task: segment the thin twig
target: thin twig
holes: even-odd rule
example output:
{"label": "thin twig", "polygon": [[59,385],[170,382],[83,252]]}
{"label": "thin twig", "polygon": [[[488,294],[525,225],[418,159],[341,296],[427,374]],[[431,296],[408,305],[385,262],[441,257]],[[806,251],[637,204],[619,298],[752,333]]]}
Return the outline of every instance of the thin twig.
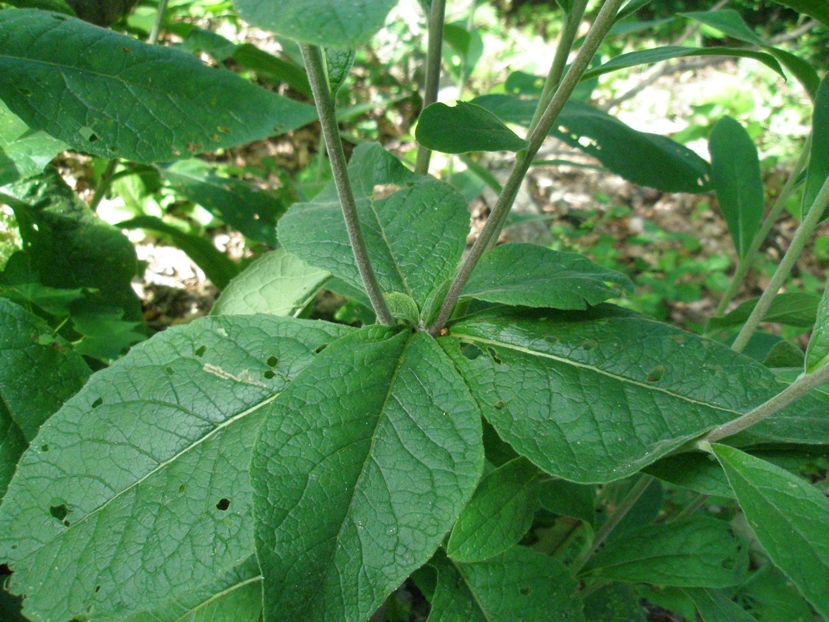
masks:
{"label": "thin twig", "polygon": [[829,381],[829,362],[812,373],[802,377],[777,395],[748,413],[730,422],[716,428],[703,437],[698,445],[704,447],[706,443],[713,443],[734,435],[747,429],[776,414],[788,406]]}
{"label": "thin twig", "polygon": [[544,141],[589,65],[599,46],[612,26],[619,8],[625,0],[607,0],[602,7],[584,42],[570,68],[556,90],[555,94],[537,125],[528,137],[528,149],[516,155],[516,162],[504,187],[483,229],[463,263],[451,286],[437,318],[428,331],[434,336],[438,335],[450,317],[475,266],[492,241],[496,240],[505,223],[525,176]]}
{"label": "thin twig", "polygon": [[737,352],[743,352],[773,303],[780,289],[784,284],[802,253],[815,230],[822,220],[829,204],[829,178],[827,178],[805,217],[796,231],[789,248],[785,254],[767,287],[752,311],[733,344],[732,349]]}
{"label": "thin twig", "polygon": [[389,311],[369,258],[364,239],[360,227],[356,204],[347,171],[347,165],[336,117],[336,109],[328,84],[321,52],[318,47],[302,44],[301,49],[328,153],[334,180],[340,201],[348,235],[356,263],[372,306],[379,322],[386,325],[393,325],[394,321]]}
{"label": "thin twig", "polygon": [[[426,72],[426,81],[423,106],[424,109],[436,102],[438,94],[440,81],[442,58],[442,50],[446,0],[432,0],[429,21],[429,35]],[[427,175],[431,158],[431,150],[419,144],[415,169],[416,174]]]}
{"label": "thin twig", "polygon": [[587,553],[573,563],[572,570],[576,575],[600,548],[626,515],[628,514],[653,481],[653,477],[648,475],[641,475],[637,481],[629,491],[615,510],[605,521],[596,533],[592,545]]}

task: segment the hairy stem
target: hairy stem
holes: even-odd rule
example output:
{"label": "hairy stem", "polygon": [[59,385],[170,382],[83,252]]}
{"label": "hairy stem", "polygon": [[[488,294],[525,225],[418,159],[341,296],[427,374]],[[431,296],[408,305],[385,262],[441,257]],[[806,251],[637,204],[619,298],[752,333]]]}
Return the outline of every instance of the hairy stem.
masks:
{"label": "hairy stem", "polygon": [[569,55],[572,49],[587,6],[587,0],[574,0],[571,11],[565,14],[565,18],[553,61],[545,82],[535,113],[529,128],[531,133],[538,123],[543,113],[552,99],[563,77]]}
{"label": "hairy stem", "polygon": [[[437,101],[441,73],[443,34],[445,17],[446,0],[432,0],[429,21],[429,35],[427,59],[425,92],[423,105],[424,109]],[[415,173],[423,175],[428,174],[432,151],[419,144],[416,162]]]}
{"label": "hairy stem", "polygon": [[791,404],[829,381],[829,362],[812,373],[802,377],[777,395],[748,413],[730,422],[716,428],[703,437],[701,443],[713,443],[734,435],[761,422],[779,412]]}
{"label": "hairy stem", "polygon": [[156,44],[158,42],[161,32],[166,11],[169,0],[159,0],[157,16],[147,42],[152,45]]}
{"label": "hairy stem", "polygon": [[737,352],[742,352],[745,348],[761,323],[781,288],[784,284],[815,230],[822,220],[829,204],[829,179],[828,177],[796,232],[788,250],[785,254],[766,289],[732,345],[732,349]]}
{"label": "hairy stem", "polygon": [[533,130],[529,133],[527,150],[517,155],[515,164],[505,185],[485,225],[463,263],[451,286],[437,318],[429,330],[430,334],[435,335],[439,334],[450,316],[460,297],[461,293],[477,263],[490,244],[496,240],[505,223],[526,174],[549,132],[581,78],[602,41],[612,26],[616,15],[624,0],[606,0],[568,72],[560,83],[552,99]]}
{"label": "hairy stem", "polygon": [[586,554],[574,562],[572,569],[574,574],[577,574],[583,567],[601,547],[613,531],[630,511],[653,481],[653,477],[648,475],[641,475],[634,485],[623,499],[615,510],[605,521],[596,533],[592,545]]}
{"label": "hairy stem", "polygon": [[393,325],[394,321],[389,311],[369,258],[365,243],[359,223],[356,204],[348,175],[346,159],[337,123],[335,105],[328,84],[320,48],[303,44],[301,49],[330,161],[333,176],[341,206],[353,254],[371,304],[379,322],[386,325]]}
{"label": "hairy stem", "polygon": [[[785,208],[786,203],[798,186],[798,179],[807,163],[810,150],[811,138],[806,143],[797,163],[791,173],[784,186],[764,221],[760,230],[752,242],[745,256],[739,260],[737,269],[731,280],[728,288],[719,303],[713,317],[718,317],[723,315],[741,288],[744,280],[752,266],[760,248],[767,238]],[[709,333],[709,325],[704,332]]]}

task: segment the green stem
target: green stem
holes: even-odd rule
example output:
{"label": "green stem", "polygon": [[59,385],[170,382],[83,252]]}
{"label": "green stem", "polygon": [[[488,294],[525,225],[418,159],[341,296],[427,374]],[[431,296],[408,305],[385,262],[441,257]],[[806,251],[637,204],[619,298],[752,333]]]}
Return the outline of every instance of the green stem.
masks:
{"label": "green stem", "polygon": [[[807,163],[810,150],[811,138],[806,143],[797,163],[766,218],[760,230],[754,239],[745,256],[739,260],[737,269],[713,316],[718,317],[723,315],[741,288],[744,280],[752,266],[760,248],[767,238],[785,208],[787,201],[797,188],[800,175]],[[708,324],[705,330],[706,335],[709,331]]]}
{"label": "green stem", "polygon": [[169,0],[159,0],[157,15],[147,42],[152,45],[156,44],[159,40],[168,3]]}
{"label": "green stem", "polygon": [[540,120],[542,115],[552,99],[563,77],[569,55],[572,49],[587,6],[587,0],[574,0],[572,10],[565,14],[565,19],[556,50],[553,62],[547,76],[539,101],[529,128],[531,133]]}
{"label": "green stem", "polygon": [[347,171],[347,165],[336,117],[335,105],[328,84],[320,48],[303,44],[301,49],[328,153],[334,180],[340,201],[348,235],[356,263],[372,306],[379,322],[386,325],[393,325],[394,321],[389,311],[369,258],[359,222],[356,204]]}
{"label": "green stem", "polygon": [[[424,109],[436,102],[439,89],[441,70],[443,35],[445,16],[446,0],[432,0],[429,21],[429,36],[427,58],[425,94],[423,105]],[[428,174],[432,151],[419,144],[415,169],[416,173],[422,175]]]}
{"label": "green stem", "polygon": [[577,574],[599,549],[622,520],[631,510],[653,481],[653,477],[648,475],[641,475],[613,513],[608,517],[596,533],[593,543],[588,552],[574,563],[572,569],[574,574]]}
{"label": "green stem", "polygon": [[716,428],[707,434],[700,442],[703,449],[705,444],[716,442],[739,433],[748,428],[755,425],[779,412],[788,406],[829,381],[829,362],[812,373],[804,376],[777,395],[748,413],[730,422]]}
{"label": "green stem", "polygon": [[113,159],[108,161],[105,169],[102,173],[100,180],[96,187],[90,206],[91,211],[96,211],[101,202],[112,185],[114,173],[118,163],[118,159]]}
{"label": "green stem", "polygon": [[5,204],[14,209],[28,209],[29,206],[25,203],[11,196],[4,193],[0,193],[0,204]]}
{"label": "green stem", "polygon": [[827,178],[796,232],[789,248],[785,254],[766,289],[732,345],[732,349],[737,352],[743,351],[756,331],[791,272],[817,227],[823,219],[826,210],[829,205],[829,178]]}
{"label": "green stem", "polygon": [[428,331],[434,336],[438,335],[450,317],[460,297],[461,293],[477,263],[490,244],[496,240],[505,223],[525,176],[548,134],[590,63],[598,48],[612,26],[618,11],[624,0],[607,0],[602,7],[571,67],[557,88],[553,97],[536,126],[529,134],[527,150],[517,155],[515,164],[490,216],[463,263],[451,286],[437,318]]}

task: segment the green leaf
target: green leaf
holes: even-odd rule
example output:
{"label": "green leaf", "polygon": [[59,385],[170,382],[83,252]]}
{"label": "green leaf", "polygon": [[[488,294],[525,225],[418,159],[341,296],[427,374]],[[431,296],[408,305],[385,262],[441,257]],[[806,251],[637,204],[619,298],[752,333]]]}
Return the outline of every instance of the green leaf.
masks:
{"label": "green leaf", "polygon": [[[801,292],[789,292],[778,295],[764,318],[764,322],[777,323],[802,328],[811,328],[815,323],[820,302],[820,298],[813,294]],[[741,325],[748,319],[759,299],[755,298],[744,302],[725,316],[718,318],[712,318],[711,324],[712,328],[724,328]]]}
{"label": "green leaf", "polygon": [[829,285],[827,285],[817,310],[814,328],[807,350],[806,357],[805,369],[807,373],[811,373],[823,366],[829,363]]}
{"label": "green leaf", "polygon": [[496,248],[483,256],[463,291],[464,296],[486,301],[510,305],[575,310],[585,309],[590,305],[596,305],[611,298],[620,296],[622,291],[632,291],[633,285],[627,277],[622,274],[597,265],[578,253],[558,252],[537,245],[525,244],[506,244]]}
{"label": "green leaf", "polygon": [[592,523],[595,517],[595,503],[596,491],[593,486],[585,486],[559,479],[550,479],[540,482],[538,496],[540,505],[548,511],[561,516],[567,516],[579,519],[587,523]]}
{"label": "green leaf", "polygon": [[326,48],[325,53],[328,81],[332,95],[336,95],[347,79],[356,59],[356,52],[352,49],[341,50],[330,48]]}
{"label": "green leaf", "polygon": [[[2,500],[8,485],[14,473],[19,459],[26,447],[26,441],[20,429],[11,418],[4,405],[0,404],[0,500]],[[2,606],[0,606],[0,613],[2,613]]]}
{"label": "green leaf", "polygon": [[724,117],[714,127],[708,144],[712,160],[711,178],[719,202],[719,206],[726,220],[739,257],[745,257],[761,226],[765,209],[763,182],[758,153],[753,141],[745,129],[735,120],[729,117]]}
{"label": "green leaf", "polygon": [[829,27],[829,6],[822,0],[774,0],[774,1],[795,11],[805,14],[822,22],[825,26]]}
{"label": "green leaf", "polygon": [[829,617],[829,501],[820,491],[804,480],[780,468],[726,445],[714,445],[713,450],[723,467],[740,505],[756,537],[776,566],[792,580],[801,592],[824,617]]}
{"label": "green leaf", "polygon": [[383,25],[389,12],[398,0],[234,0],[235,5],[244,19],[253,25],[302,42],[333,48],[352,48],[367,42]]}
{"label": "green leaf", "polygon": [[277,241],[276,234],[276,222],[286,209],[286,205],[274,194],[257,188],[241,180],[219,176],[214,166],[200,160],[193,159],[178,162],[160,170],[175,191],[191,201],[200,205],[227,224],[236,229],[252,240],[275,246]]}
{"label": "green leaf", "polygon": [[94,358],[109,363],[125,353],[132,345],[145,339],[149,336],[142,330],[142,323],[127,321],[123,320],[123,311],[116,307],[98,306],[84,302],[73,306],[71,313],[72,328],[82,337],[72,345],[75,351],[82,355]]}
{"label": "green leaf", "polygon": [[532,525],[534,513],[537,505],[538,471],[532,464],[521,457],[494,470],[481,481],[474,495],[459,517],[452,531],[446,546],[447,553],[454,561],[467,562],[482,561],[503,553],[519,542]]}
{"label": "green leaf", "polygon": [[73,16],[77,15],[68,3],[67,5],[67,0],[7,0],[9,4],[18,8],[32,8],[53,11]]}
{"label": "green leaf", "polygon": [[[440,340],[465,378],[488,421],[515,450],[552,475],[578,483],[602,483],[627,477],[719,424],[734,419],[774,396],[780,389],[772,373],[762,365],[719,344],[648,319],[605,308],[574,316],[555,312],[520,313],[503,310],[480,313],[449,327],[450,338]],[[826,443],[829,438],[829,423],[825,415],[825,404],[808,397],[756,427],[743,440],[752,444],[773,442]]]}
{"label": "green leaf", "polygon": [[[464,249],[469,228],[469,213],[464,199],[452,186],[429,177],[415,176],[390,156],[384,156],[370,145],[355,153],[349,169],[364,237],[381,288],[387,292],[400,292],[406,294],[422,306],[436,285],[453,276]],[[279,240],[287,250],[309,264],[328,271],[348,284],[362,290],[362,282],[348,239],[339,201],[332,185],[312,202],[293,205],[279,223]]]}
{"label": "green leaf", "polygon": [[244,144],[301,126],[315,119],[313,108],[260,89],[230,72],[211,68],[184,52],[144,43],[63,15],[33,10],[7,10],[0,13],[0,94],[10,109],[32,128],[46,131],[72,148],[106,158],[120,157],[140,162],[168,161],[198,153]]}
{"label": "green leaf", "polygon": [[205,585],[154,610],[129,617],[124,622],[220,622],[233,620],[233,622],[260,622],[262,610],[262,579],[256,556],[251,556],[240,565]]}
{"label": "green leaf", "polygon": [[596,622],[646,622],[645,608],[640,604],[640,598],[629,585],[614,583],[590,593],[585,599],[585,619]]}
{"label": "green leaf", "polygon": [[[585,103],[571,101],[567,103],[558,119],[558,126],[550,133],[572,147],[580,150],[597,159],[610,171],[636,184],[650,187],[667,192],[680,192],[699,193],[708,190],[709,164],[689,149],[663,136],[636,131],[614,117]],[[491,111],[503,121],[527,127],[531,121],[537,104],[536,100],[519,98],[507,95],[487,95],[476,99],[472,102]]]}
{"label": "green leaf", "polygon": [[298,316],[313,300],[317,293],[330,278],[330,273],[309,266],[282,248],[264,255],[253,262],[226,287],[210,312],[214,315],[243,315],[257,313],[265,313],[284,316]]}
{"label": "green leaf", "polygon": [[679,522],[651,525],[626,532],[625,537],[610,541],[585,567],[584,574],[592,578],[637,583],[641,582],[674,587],[699,587],[722,588],[736,585],[740,583],[747,568],[747,555],[733,535],[727,522],[710,518],[697,518]]}
{"label": "green leaf", "polygon": [[693,601],[698,610],[703,622],[756,622],[756,619],[735,602],[719,591],[707,589],[686,589],[686,593]]}
{"label": "green leaf", "polygon": [[313,97],[308,79],[303,67],[289,60],[275,56],[264,51],[249,43],[237,45],[232,58],[244,68],[255,72],[258,77],[265,81],[279,84],[284,83],[297,92],[309,98]]}
{"label": "green leaf", "polygon": [[109,26],[131,11],[133,7],[137,4],[138,0],[66,0],[75,12],[80,18],[91,22],[101,26]]}
{"label": "green leaf", "polygon": [[607,73],[640,65],[649,65],[676,58],[717,56],[722,57],[750,58],[759,61],[780,75],[785,78],[785,73],[777,60],[771,54],[744,48],[722,47],[699,48],[670,45],[657,48],[631,52],[616,56],[599,67],[586,71],[581,80],[590,80]]}
{"label": "green leaf", "polygon": [[183,251],[202,269],[209,280],[220,290],[225,288],[233,278],[239,274],[239,270],[235,263],[222,253],[206,238],[187,233],[153,216],[140,216],[117,224],[120,229],[143,229],[159,233],[169,238],[175,246]]}
{"label": "green leaf", "polygon": [[54,170],[50,169],[42,176],[8,186],[3,191],[19,200],[21,204],[13,206],[24,243],[24,252],[33,272],[38,275],[41,283],[49,287],[69,289],[85,288],[97,290],[96,299],[104,304],[118,306],[124,310],[126,319],[138,321],[142,319],[140,304],[130,282],[137,272],[138,265],[133,245],[120,231],[99,219],[74,193]]}
{"label": "green leaf", "polygon": [[433,339],[422,333],[399,333],[375,325],[330,345],[290,386],[272,406],[258,436],[250,469],[255,493],[256,547],[264,578],[265,620],[368,620],[392,591],[431,557],[473,493],[484,465],[480,414],[462,379]]}
{"label": "green leaf", "polygon": [[95,374],[80,392],[47,421],[23,458],[0,508],[0,557],[12,566],[11,592],[26,595],[26,615],[35,620],[69,620],[76,616],[116,620],[178,600],[237,565],[253,553],[252,491],[249,484],[248,465],[255,434],[267,406],[315,356],[315,351],[350,329],[328,323],[260,316],[204,318],[183,327],[171,328],[138,346],[111,367]]}
{"label": "green leaf", "polygon": [[453,563],[440,553],[430,562],[438,571],[438,585],[431,602],[431,611],[427,622],[514,622],[518,611],[522,622],[585,622],[581,602],[576,595],[578,586],[566,567],[558,561],[530,549],[516,546],[497,557],[475,563]]}
{"label": "green leaf", "polygon": [[66,145],[41,131],[33,131],[26,124],[10,111],[6,105],[0,102],[0,186],[41,173],[56,156],[66,149]]}
{"label": "green leaf", "polygon": [[384,294],[385,301],[393,318],[410,326],[418,326],[420,323],[420,312],[417,304],[412,298],[405,294],[398,292],[392,292]]}
{"label": "green leaf", "polygon": [[[812,206],[821,188],[829,177],[829,77],[825,77],[817,91],[812,124],[812,133],[811,150],[802,205],[802,212],[804,216]],[[824,217],[829,216],[829,209]]]}
{"label": "green leaf", "polygon": [[815,616],[810,605],[802,598],[796,588],[781,572],[771,565],[767,565],[752,574],[745,584],[740,587],[738,595],[740,599],[748,604],[752,615],[760,622],[815,622]]}
{"label": "green leaf", "polygon": [[711,496],[730,498],[734,497],[733,493],[718,464],[710,455],[699,452],[687,452],[668,456],[646,467],[646,472],[662,480],[698,493]]}
{"label": "green leaf", "polygon": [[513,132],[491,112],[475,104],[459,101],[453,108],[440,102],[429,106],[422,112],[417,125],[416,136],[417,142],[426,147],[439,152],[457,154],[481,151],[521,151],[527,147],[527,142]]}

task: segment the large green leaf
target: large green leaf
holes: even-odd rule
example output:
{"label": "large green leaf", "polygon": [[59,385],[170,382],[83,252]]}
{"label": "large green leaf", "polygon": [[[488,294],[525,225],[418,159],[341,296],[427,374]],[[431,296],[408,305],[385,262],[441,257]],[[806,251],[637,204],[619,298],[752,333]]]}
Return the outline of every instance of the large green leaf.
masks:
{"label": "large green leaf", "polygon": [[194,159],[177,162],[162,169],[162,174],[176,192],[205,208],[228,225],[236,229],[252,240],[276,246],[276,222],[286,209],[286,205],[274,194],[257,188],[241,180],[220,176],[214,167],[203,161]]}
{"label": "large green leaf", "polygon": [[53,334],[53,330],[41,319],[6,299],[0,297],[0,408],[5,416],[15,423],[27,441],[31,441],[38,429],[64,402],[81,388],[89,375],[89,369],[80,356],[73,352],[69,344]]}
{"label": "large green leaf", "polygon": [[810,605],[805,601],[792,583],[777,569],[773,565],[768,564],[751,574],[750,578],[739,588],[738,596],[742,602],[746,603],[752,614],[759,622],[815,622],[816,617]]}
{"label": "large green leaf", "polygon": [[446,547],[448,555],[454,560],[464,562],[482,561],[504,552],[520,541],[532,524],[537,504],[538,472],[534,466],[523,458],[518,458],[499,467],[484,478],[469,503],[464,509],[453,528]]}
{"label": "large green leaf", "polygon": [[398,0],[234,0],[234,3],[244,19],[254,25],[293,39],[317,45],[339,48],[352,48],[369,40],[383,25],[387,15]]}
{"label": "large green leaf", "polygon": [[0,96],[12,111],[33,129],[42,129],[77,150],[108,158],[121,157],[140,162],[167,161],[221,148],[244,144],[304,125],[316,118],[313,108],[260,89],[228,71],[209,68],[191,55],[159,46],[150,46],[134,39],[61,14],[32,10],[8,10],[0,12]]}
{"label": "large green leaf", "polygon": [[640,65],[648,65],[672,59],[699,56],[720,56],[749,58],[759,61],[785,78],[785,74],[778,61],[769,53],[743,48],[719,47],[698,48],[679,46],[665,46],[658,48],[636,51],[616,56],[602,65],[585,73],[582,79],[588,80],[613,71]]}
{"label": "large green leaf", "polygon": [[829,502],[822,492],[802,479],[782,469],[734,448],[723,445],[714,445],[713,449],[723,467],[745,515],[758,540],[774,563],[792,580],[801,592],[824,617],[829,617]]}
{"label": "large green leaf", "polygon": [[633,288],[629,279],[622,274],[596,265],[581,254],[555,251],[537,245],[525,244],[505,244],[484,255],[474,271],[463,292],[464,296],[481,300],[509,305],[552,308],[567,310],[585,309],[589,305],[596,305]]}
{"label": "large green leaf", "polygon": [[[652,320],[624,314],[611,308],[577,316],[549,311],[531,314],[506,311],[485,312],[450,326],[451,339],[442,340],[478,400],[485,417],[513,448],[550,474],[579,483],[598,483],[625,478],[721,423],[735,418],[774,396],[779,387],[772,373],[760,364],[721,345]],[[807,398],[753,429],[746,442],[774,442],[827,443],[829,427],[823,402]]]}
{"label": "large green leaf", "polygon": [[519,151],[527,147],[527,143],[506,126],[500,119],[491,112],[475,104],[459,101],[453,108],[442,103],[436,103],[429,106],[422,112],[417,124],[416,139],[421,145],[439,152],[456,154],[481,151]]}
{"label": "large green leaf", "polygon": [[[829,75],[821,83],[816,96],[812,125],[812,133],[811,150],[802,206],[804,213],[810,209],[823,185],[829,177]],[[828,210],[824,217],[829,214]]]}
{"label": "large green leaf", "polygon": [[350,329],[330,324],[260,315],[201,319],[184,327],[171,328],[138,346],[111,367],[95,374],[80,392],[47,421],[23,457],[0,509],[0,557],[12,566],[11,592],[26,595],[26,614],[34,621],[69,620],[76,616],[115,620],[178,600],[242,562],[253,553],[252,493],[248,474],[249,453],[265,408],[315,356],[315,351]]}
{"label": "large green leaf", "polygon": [[237,277],[232,280],[217,301],[212,310],[213,315],[240,315],[256,313],[264,313],[287,316],[298,316],[312,301],[317,292],[330,278],[330,273],[310,266],[281,248],[262,256],[252,263]]}
{"label": "large green leaf", "polygon": [[41,173],[58,154],[66,149],[66,145],[50,136],[44,132],[31,130],[26,124],[9,110],[7,106],[0,101],[0,186]]}
{"label": "large green leaf", "polygon": [[733,586],[741,582],[748,565],[748,556],[732,533],[727,522],[710,518],[698,518],[667,524],[650,525],[626,532],[625,537],[612,540],[588,563],[583,572],[587,576],[597,579],[637,583],[641,582],[674,587],[702,587],[719,588]]}
{"label": "large green leaf", "polygon": [[97,301],[123,309],[127,320],[141,320],[140,304],[131,286],[131,280],[137,274],[138,263],[133,245],[120,231],[99,219],[74,193],[54,170],[49,170],[45,175],[6,187],[5,192],[20,200],[20,204],[13,206],[24,243],[24,256],[43,285],[65,289],[92,288],[98,291]]}
{"label": "large green leaf", "polygon": [[224,289],[233,278],[239,274],[239,270],[236,264],[216,248],[209,239],[183,231],[157,217],[143,215],[117,224],[120,229],[143,229],[161,234],[168,239],[178,248],[186,253],[204,272],[206,277],[219,289]]}
{"label": "large green leaf", "polygon": [[451,562],[440,552],[431,562],[438,572],[438,582],[431,604],[431,612],[427,622],[514,622],[519,615],[522,622],[577,622],[585,620],[580,599],[576,596],[577,584],[568,570],[561,562],[524,547],[514,547],[501,555],[482,562],[464,564]]}
{"label": "large green leaf", "polygon": [[127,618],[124,622],[223,622],[232,620],[234,622],[260,622],[262,610],[262,577],[255,556],[251,556],[237,567],[201,587],[149,612],[144,612]]}
{"label": "large green leaf", "polygon": [[711,178],[719,202],[719,206],[725,218],[738,255],[744,258],[760,228],[764,213],[764,197],[763,182],[758,153],[753,141],[745,129],[735,120],[729,117],[724,117],[714,126],[709,143],[712,162]]}
{"label": "large green leaf", "polygon": [[548,511],[558,515],[577,518],[587,523],[592,523],[595,517],[595,505],[596,491],[594,486],[585,486],[559,479],[548,479],[540,483],[538,494],[540,506]]}
{"label": "large green leaf", "polygon": [[773,0],[777,3],[814,18],[822,22],[827,27],[829,27],[829,6],[822,0]]}
{"label": "large green leaf", "polygon": [[756,619],[722,592],[703,588],[685,590],[686,594],[693,600],[703,622],[756,622]]}
{"label": "large green leaf", "polygon": [[[820,300],[817,295],[803,292],[787,292],[777,296],[765,316],[763,321],[808,329],[814,325]],[[723,328],[742,325],[750,316],[759,299],[755,298],[741,303],[738,307],[725,316],[718,318],[713,318],[711,324],[712,328]]]}
{"label": "large green leaf", "polygon": [[806,357],[806,371],[810,373],[815,371],[823,365],[829,364],[829,284],[827,284],[818,308],[813,332],[808,347]]}
{"label": "large green leaf", "polygon": [[[390,156],[385,156],[370,145],[356,153],[349,167],[364,238],[379,282],[384,291],[405,293],[422,306],[431,291],[439,284],[453,276],[464,249],[469,228],[469,213],[464,199],[452,186],[429,177],[415,176]],[[328,187],[313,202],[293,205],[279,223],[279,240],[287,250],[309,264],[328,271],[351,286],[362,289],[362,282],[349,242],[339,201],[332,187]]]}
{"label": "large green leaf", "polygon": [[288,620],[368,620],[393,590],[431,557],[473,493],[484,465],[480,414],[464,383],[434,340],[422,333],[399,333],[375,325],[330,345],[291,385],[272,406],[258,436],[250,469],[255,493],[256,547],[264,578],[265,612],[267,621]]}
{"label": "large green leaf", "polygon": [[[707,162],[687,148],[663,136],[636,131],[614,117],[585,103],[571,101],[567,103],[558,119],[558,126],[550,132],[572,147],[580,150],[597,159],[609,170],[636,184],[655,188],[667,192],[682,192],[699,193],[707,190],[710,168]],[[528,126],[533,117],[538,101],[505,95],[487,95],[475,99],[471,102],[490,110],[505,122]]]}

